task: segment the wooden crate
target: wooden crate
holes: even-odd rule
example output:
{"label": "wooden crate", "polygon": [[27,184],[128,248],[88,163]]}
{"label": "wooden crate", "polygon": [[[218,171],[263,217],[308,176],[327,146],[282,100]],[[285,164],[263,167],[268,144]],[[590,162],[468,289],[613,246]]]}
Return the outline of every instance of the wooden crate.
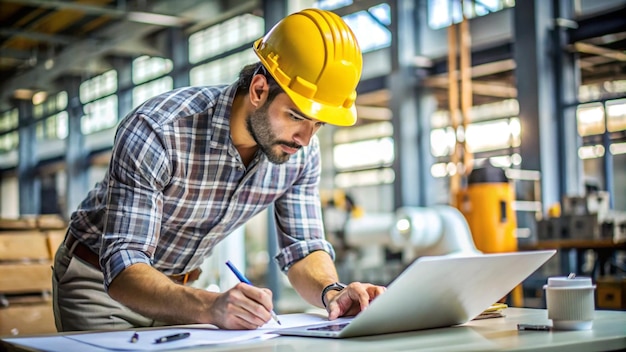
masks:
{"label": "wooden crate", "polygon": [[66,224],[59,216],[36,216],[17,219],[0,219],[0,293],[3,297],[3,305],[0,309],[0,337],[8,336],[52,333],[56,332],[50,294],[52,287],[52,273],[51,266],[54,255],[64,239],[66,231]]}
{"label": "wooden crate", "polygon": [[40,215],[36,217],[36,227],[42,230],[51,229],[64,229],[67,225],[65,221],[61,216],[57,215]]}
{"label": "wooden crate", "polygon": [[56,252],[63,241],[64,241],[66,233],[66,229],[61,230],[52,230],[46,231],[47,237],[47,242],[50,255],[50,259],[54,259]]}
{"label": "wooden crate", "polygon": [[51,291],[51,285],[52,272],[51,267],[52,263],[49,259],[40,263],[14,264],[4,264],[0,265],[0,293],[31,293]]}
{"label": "wooden crate", "polygon": [[602,277],[597,279],[596,286],[596,293],[597,301],[596,305],[598,309],[605,309],[626,310],[626,278],[610,277]]}
{"label": "wooden crate", "polygon": [[11,262],[33,260],[46,260],[51,258],[49,244],[49,235],[43,232],[36,230],[19,231],[13,230],[11,231],[4,231],[0,232],[0,262]]}
{"label": "wooden crate", "polygon": [[51,300],[41,300],[38,302],[16,303],[11,303],[8,307],[0,308],[0,337],[7,337],[19,335],[19,336],[37,334],[55,333],[56,329],[54,321],[54,317]]}
{"label": "wooden crate", "polygon": [[33,229],[37,229],[37,223],[36,218],[32,217],[21,217],[19,218],[0,218],[0,230],[16,230]]}

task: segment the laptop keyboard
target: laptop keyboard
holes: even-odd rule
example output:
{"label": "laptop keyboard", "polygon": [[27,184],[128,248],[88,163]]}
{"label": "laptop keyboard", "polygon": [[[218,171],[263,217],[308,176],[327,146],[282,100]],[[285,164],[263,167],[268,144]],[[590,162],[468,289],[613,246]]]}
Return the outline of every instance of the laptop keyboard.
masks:
{"label": "laptop keyboard", "polygon": [[328,325],[320,327],[313,328],[309,328],[306,330],[323,331],[340,331],[348,325],[348,323],[339,323],[341,324],[336,324]]}

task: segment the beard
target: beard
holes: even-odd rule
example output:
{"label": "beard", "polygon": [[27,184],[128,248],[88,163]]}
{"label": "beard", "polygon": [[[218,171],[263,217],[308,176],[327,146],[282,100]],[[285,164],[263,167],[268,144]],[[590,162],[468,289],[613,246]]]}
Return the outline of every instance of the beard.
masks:
{"label": "beard", "polygon": [[249,115],[246,120],[246,126],[248,131],[261,151],[271,163],[278,164],[282,164],[289,160],[291,155],[275,147],[282,145],[298,149],[302,146],[295,143],[281,140],[278,139],[271,127],[269,114],[268,113],[270,101],[266,101],[263,105]]}

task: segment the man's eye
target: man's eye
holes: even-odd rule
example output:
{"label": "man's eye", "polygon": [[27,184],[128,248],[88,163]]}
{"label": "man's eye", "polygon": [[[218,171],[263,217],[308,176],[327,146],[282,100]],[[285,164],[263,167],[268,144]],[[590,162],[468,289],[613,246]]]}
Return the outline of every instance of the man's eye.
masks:
{"label": "man's eye", "polygon": [[297,121],[305,120],[300,116],[290,112],[289,114],[291,119]]}

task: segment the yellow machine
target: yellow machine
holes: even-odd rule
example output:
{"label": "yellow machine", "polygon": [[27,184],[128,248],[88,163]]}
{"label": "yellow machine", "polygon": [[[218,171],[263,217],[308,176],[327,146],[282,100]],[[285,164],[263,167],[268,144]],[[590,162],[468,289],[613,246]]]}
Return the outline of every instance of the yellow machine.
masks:
{"label": "yellow machine", "polygon": [[517,250],[517,240],[515,236],[516,222],[516,216],[512,206],[514,198],[514,190],[502,169],[490,165],[487,167],[473,170],[468,179],[468,186],[459,192],[458,201],[459,209],[463,214],[468,222],[476,248],[485,253],[511,252]]}

